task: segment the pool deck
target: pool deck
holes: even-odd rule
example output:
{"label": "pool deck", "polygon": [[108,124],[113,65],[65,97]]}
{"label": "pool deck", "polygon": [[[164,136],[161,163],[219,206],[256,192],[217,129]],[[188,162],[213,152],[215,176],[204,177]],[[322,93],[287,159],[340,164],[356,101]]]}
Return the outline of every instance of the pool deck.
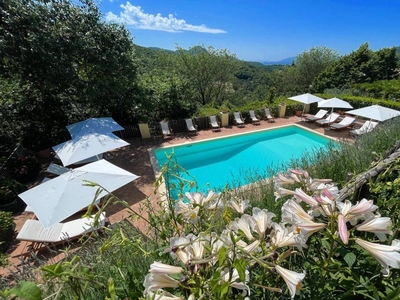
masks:
{"label": "pool deck", "polygon": [[[111,156],[108,160],[112,163],[141,177],[136,180],[115,191],[114,195],[128,202],[132,210],[139,213],[139,207],[141,202],[148,198],[156,208],[160,195],[154,192],[154,187],[155,177],[149,154],[149,150],[155,148],[203,140],[259,130],[292,124],[296,124],[314,131],[330,138],[352,140],[348,133],[349,129],[339,130],[328,130],[314,123],[301,121],[299,117],[293,116],[292,117],[276,118],[274,123],[270,123],[262,120],[260,125],[256,125],[248,124],[244,127],[239,128],[236,126],[222,127],[221,131],[203,130],[199,131],[197,135],[189,135],[185,133],[178,133],[171,138],[153,137],[146,139],[128,139],[130,146],[115,150],[111,152]],[[106,214],[112,224],[129,218],[131,214],[129,210],[120,205],[112,205],[106,208]],[[28,250],[29,243],[14,240],[8,251],[11,257],[10,262],[14,265],[18,265],[22,261],[17,257]],[[14,216],[16,223],[16,236],[26,220],[34,217],[33,214],[24,212]],[[134,225],[142,228],[146,228],[146,222],[133,221]],[[43,162],[44,171],[53,159],[51,158]],[[30,184],[33,186],[39,183],[45,174],[42,171],[40,179]],[[8,273],[6,269],[0,269],[0,276]],[[58,258],[51,257],[56,260]]]}

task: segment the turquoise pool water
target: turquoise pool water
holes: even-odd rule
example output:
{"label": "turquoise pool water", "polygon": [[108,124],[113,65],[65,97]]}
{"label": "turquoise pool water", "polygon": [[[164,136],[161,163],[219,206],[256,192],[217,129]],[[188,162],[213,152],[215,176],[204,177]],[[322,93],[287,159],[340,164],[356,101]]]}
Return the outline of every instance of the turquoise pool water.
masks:
{"label": "turquoise pool water", "polygon": [[332,140],[323,136],[297,126],[293,125],[279,128],[243,134],[187,144],[156,149],[154,153],[160,167],[167,162],[167,156],[174,152],[174,157],[179,165],[188,171],[191,176],[183,175],[184,178],[191,179],[195,179],[200,190],[205,192],[210,189],[214,190],[218,190],[229,184],[232,188],[232,180],[235,187],[247,184],[248,178],[239,178],[247,172],[253,173],[258,170],[262,175],[269,166],[277,169],[292,159],[300,158],[305,152],[326,147]]}

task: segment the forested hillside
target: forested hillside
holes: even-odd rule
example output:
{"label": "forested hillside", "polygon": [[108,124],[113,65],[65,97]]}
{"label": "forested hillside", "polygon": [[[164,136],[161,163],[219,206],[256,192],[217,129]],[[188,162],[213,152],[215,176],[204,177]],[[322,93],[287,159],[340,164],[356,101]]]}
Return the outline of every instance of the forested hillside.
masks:
{"label": "forested hillside", "polygon": [[306,92],[334,92],[336,96],[342,94],[376,96],[388,99],[400,99],[398,47],[385,48],[377,51],[370,50],[367,43],[348,55],[340,56],[334,50],[324,47],[315,47],[297,55],[292,65],[265,66],[259,63],[241,61],[227,49],[216,49],[211,46],[195,45],[190,49],[178,48],[174,51],[136,46],[128,30],[121,25],[104,22],[95,2],[89,0],[79,3],[57,0],[28,1],[28,6],[17,0],[0,1],[0,18],[3,24],[0,28],[1,47],[0,88],[0,102],[3,122],[0,135],[5,141],[14,145],[18,143],[33,150],[37,150],[57,144],[60,133],[65,132],[65,125],[88,117],[111,116],[121,124],[135,124],[141,119],[158,121],[164,118],[177,119],[196,115],[202,108],[240,107],[254,101],[273,103],[277,97],[287,97]]}

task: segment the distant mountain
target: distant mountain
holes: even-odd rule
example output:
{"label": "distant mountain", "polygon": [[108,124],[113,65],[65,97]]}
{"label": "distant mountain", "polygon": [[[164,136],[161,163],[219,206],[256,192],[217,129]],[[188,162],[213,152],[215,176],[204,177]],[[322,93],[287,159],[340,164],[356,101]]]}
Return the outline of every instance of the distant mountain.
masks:
{"label": "distant mountain", "polygon": [[290,57],[279,61],[271,62],[261,62],[265,65],[291,65],[294,60],[297,57]]}

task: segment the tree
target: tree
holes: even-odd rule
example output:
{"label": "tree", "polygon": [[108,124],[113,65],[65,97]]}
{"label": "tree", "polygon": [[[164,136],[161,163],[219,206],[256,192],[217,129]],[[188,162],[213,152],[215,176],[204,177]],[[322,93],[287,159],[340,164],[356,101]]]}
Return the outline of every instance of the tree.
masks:
{"label": "tree", "polygon": [[312,47],[309,51],[305,51],[297,56],[294,61],[294,65],[296,70],[296,75],[298,84],[303,91],[308,91],[314,80],[320,74],[329,66],[334,62],[338,60],[339,54],[334,50],[322,46],[320,47]]}
{"label": "tree", "polygon": [[224,49],[215,49],[211,46],[206,49],[202,46],[196,46],[187,51],[177,46],[178,61],[179,63],[178,68],[193,86],[196,91],[195,100],[204,105],[213,101],[218,104],[221,104],[232,91],[232,83],[234,71],[233,69],[235,65],[234,62],[235,56],[229,53],[229,51]]}
{"label": "tree", "polygon": [[385,48],[375,52],[369,49],[368,43],[365,43],[357,50],[349,54],[342,57],[337,61],[332,64],[314,80],[312,90],[316,92],[324,92],[325,89],[336,88],[342,89],[351,88],[354,84],[394,78],[396,75],[396,68],[397,64],[396,49],[394,48],[389,49]]}
{"label": "tree", "polygon": [[92,0],[71,1],[65,0],[5,0],[0,3],[0,47],[1,75],[4,81],[11,82],[19,86],[20,95],[16,95],[9,91],[0,96],[0,101],[8,101],[21,114],[19,127],[30,131],[30,135],[39,138],[50,132],[61,131],[67,123],[82,119],[89,116],[117,115],[117,119],[122,118],[138,100],[136,65],[132,40],[128,31],[119,25],[104,22],[98,9]]}

